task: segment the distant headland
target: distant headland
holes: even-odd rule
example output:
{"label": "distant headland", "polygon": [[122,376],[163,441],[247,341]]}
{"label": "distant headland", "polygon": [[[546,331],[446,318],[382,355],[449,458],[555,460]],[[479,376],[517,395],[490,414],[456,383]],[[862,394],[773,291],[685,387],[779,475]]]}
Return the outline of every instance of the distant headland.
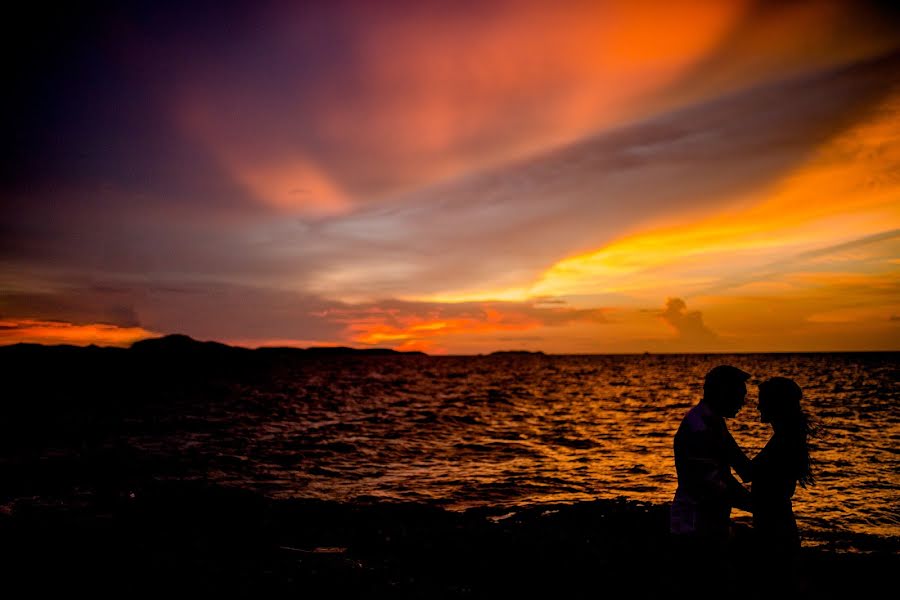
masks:
{"label": "distant headland", "polygon": [[101,350],[109,352],[124,352],[138,354],[142,356],[153,356],[166,354],[199,356],[203,355],[219,357],[251,353],[264,354],[268,356],[293,356],[382,355],[426,355],[420,351],[400,351],[387,348],[357,348],[342,346],[328,346],[301,348],[284,346],[272,347],[265,346],[253,349],[211,341],[199,341],[187,335],[175,333],[156,338],[150,338],[137,341],[127,348],[111,346],[78,346],[66,344],[50,345],[31,343],[22,343],[0,346],[5,351],[33,352],[42,349],[65,351],[84,349],[94,351]]}

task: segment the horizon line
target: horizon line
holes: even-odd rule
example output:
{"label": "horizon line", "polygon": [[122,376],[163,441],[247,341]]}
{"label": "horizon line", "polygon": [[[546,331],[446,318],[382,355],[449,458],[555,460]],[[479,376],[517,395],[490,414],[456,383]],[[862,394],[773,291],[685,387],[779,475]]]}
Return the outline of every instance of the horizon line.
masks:
{"label": "horizon line", "polygon": [[45,348],[91,348],[128,350],[138,343],[151,340],[159,340],[172,337],[182,337],[199,344],[208,343],[218,344],[226,347],[251,351],[269,349],[302,350],[316,350],[343,349],[355,351],[388,351],[398,354],[410,354],[434,357],[467,357],[488,356],[494,354],[523,354],[553,356],[633,356],[656,355],[745,355],[768,354],[847,354],[880,353],[900,353],[900,347],[893,349],[861,349],[851,350],[843,349],[821,350],[756,350],[660,351],[617,351],[581,352],[550,352],[542,350],[514,349],[502,349],[473,353],[432,353],[421,350],[399,350],[394,348],[379,346],[355,346],[336,343],[331,345],[311,346],[267,345],[251,347],[232,344],[216,340],[200,340],[186,334],[173,333],[154,337],[143,338],[128,345],[110,345],[65,343],[51,344],[36,342],[15,342],[7,344],[0,344],[0,349],[18,346],[39,346]]}

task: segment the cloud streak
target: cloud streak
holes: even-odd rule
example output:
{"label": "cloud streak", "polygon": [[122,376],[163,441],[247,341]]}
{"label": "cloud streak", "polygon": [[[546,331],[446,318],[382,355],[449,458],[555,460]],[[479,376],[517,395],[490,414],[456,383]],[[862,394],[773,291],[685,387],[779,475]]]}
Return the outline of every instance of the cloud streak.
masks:
{"label": "cloud streak", "polygon": [[[663,224],[690,222],[706,215],[725,215],[748,201],[748,196],[808,158],[825,139],[837,132],[850,116],[867,107],[885,91],[885,81],[897,77],[896,58],[759,88],[673,113],[595,137],[533,159],[421,191],[390,207],[363,211],[321,224],[320,234],[341,250],[332,262],[332,271],[313,277],[311,283],[320,294],[358,298],[374,285],[379,294],[454,299],[476,297],[480,291],[522,287],[521,298],[551,264],[632,232]],[[370,280],[362,266],[383,256],[394,272],[374,269]],[[535,293],[558,293],[553,288]],[[348,267],[353,275],[342,275]]]}

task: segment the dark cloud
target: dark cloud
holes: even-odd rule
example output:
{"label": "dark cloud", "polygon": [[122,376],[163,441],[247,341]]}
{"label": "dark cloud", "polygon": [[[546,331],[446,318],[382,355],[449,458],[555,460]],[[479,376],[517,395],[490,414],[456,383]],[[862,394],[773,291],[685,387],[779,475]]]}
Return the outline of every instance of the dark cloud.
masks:
{"label": "dark cloud", "polygon": [[676,297],[667,299],[666,306],[661,315],[662,319],[674,328],[680,341],[687,343],[699,342],[706,343],[718,341],[719,337],[703,323],[702,314],[698,311],[688,311],[684,300]]}
{"label": "dark cloud", "polygon": [[[776,261],[749,269],[734,269],[714,285],[707,287],[702,291],[703,295],[721,294],[737,287],[750,283],[766,281],[777,281],[786,273],[834,269],[837,264],[840,269],[864,272],[896,256],[900,249],[900,230],[894,229],[836,244],[830,244],[814,250],[787,255]],[[869,291],[870,296],[896,295],[896,288],[874,288]],[[820,263],[820,259],[828,259],[823,267]]]}
{"label": "dark cloud", "polygon": [[844,252],[879,245],[885,243],[892,244],[894,248],[900,239],[900,229],[893,229],[876,234],[833,245],[807,252],[798,254],[791,258],[794,260],[803,261],[829,256],[839,255]]}
{"label": "dark cloud", "polygon": [[62,320],[74,324],[108,324],[123,327],[139,327],[141,324],[133,305],[134,297],[129,291],[117,290],[99,290],[73,288],[51,292],[12,292],[0,293],[0,317],[13,319]]}

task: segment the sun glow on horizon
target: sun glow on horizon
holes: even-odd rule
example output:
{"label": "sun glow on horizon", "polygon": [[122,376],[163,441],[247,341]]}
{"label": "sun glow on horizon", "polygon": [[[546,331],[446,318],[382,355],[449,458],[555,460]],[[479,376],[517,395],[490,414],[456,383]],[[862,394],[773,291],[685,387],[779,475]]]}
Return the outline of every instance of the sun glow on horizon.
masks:
{"label": "sun glow on horizon", "polygon": [[31,343],[50,345],[66,344],[81,345],[128,346],[139,340],[159,336],[160,334],[138,327],[122,327],[110,324],[76,324],[59,321],[24,319],[18,320],[2,319],[0,323],[0,344]]}

